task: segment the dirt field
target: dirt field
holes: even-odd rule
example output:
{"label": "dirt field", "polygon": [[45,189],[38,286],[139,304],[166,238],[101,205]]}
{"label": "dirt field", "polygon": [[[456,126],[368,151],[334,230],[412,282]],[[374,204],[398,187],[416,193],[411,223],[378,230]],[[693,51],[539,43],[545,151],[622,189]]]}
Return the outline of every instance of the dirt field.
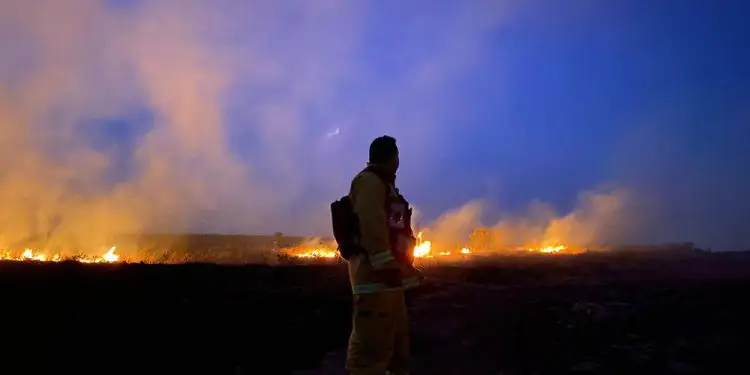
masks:
{"label": "dirt field", "polygon": [[[745,359],[744,341],[750,333],[748,294],[750,283],[750,255],[690,254],[660,256],[631,254],[558,257],[499,258],[462,266],[427,268],[431,283],[410,296],[414,334],[415,374],[668,374],[750,374],[750,365]],[[34,366],[44,366],[55,358],[56,373],[79,371],[86,368],[109,374],[127,368],[129,373],[179,373],[201,367],[206,374],[341,374],[342,350],[349,332],[350,296],[343,266],[264,267],[252,266],[29,263],[0,262],[0,302],[3,311],[4,373],[34,373]],[[26,369],[22,372],[10,370],[19,364]]]}

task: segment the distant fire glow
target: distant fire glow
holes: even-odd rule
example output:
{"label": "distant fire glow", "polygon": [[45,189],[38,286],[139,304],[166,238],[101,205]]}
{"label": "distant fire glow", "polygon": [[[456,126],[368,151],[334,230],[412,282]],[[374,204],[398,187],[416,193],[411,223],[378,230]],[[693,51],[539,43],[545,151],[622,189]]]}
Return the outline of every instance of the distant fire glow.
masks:
{"label": "distant fire glow", "polygon": [[567,250],[567,247],[563,245],[555,245],[553,246],[548,246],[536,249],[530,249],[530,251],[532,251],[542,253],[558,253]]}
{"label": "distant fire glow", "polygon": [[331,248],[324,248],[314,248],[310,249],[304,248],[298,248],[289,250],[289,255],[293,257],[302,258],[335,258],[339,255],[336,250]]}
{"label": "distant fire glow", "polygon": [[[416,245],[412,251],[415,258],[424,258],[443,257],[460,258],[473,254],[471,249],[464,247],[456,251],[444,250],[433,254],[432,242],[424,239],[423,232],[418,232],[416,240]],[[300,246],[284,249],[283,253],[293,258],[310,259],[333,259],[339,257],[335,246],[327,246],[318,245],[314,246]]]}
{"label": "distant fire glow", "polygon": [[66,260],[76,261],[80,263],[114,263],[120,261],[120,255],[116,253],[116,247],[114,246],[100,256],[92,257],[83,256],[66,258],[57,253],[50,255],[43,251],[36,252],[31,249],[26,249],[18,256],[13,256],[10,252],[0,253],[0,261],[25,261],[48,262],[60,262]]}
{"label": "distant fire glow", "polygon": [[432,245],[431,241],[427,241],[423,240],[423,235],[420,231],[417,236],[417,243],[413,251],[413,254],[415,258],[431,257]]}
{"label": "distant fire glow", "polygon": [[[442,259],[459,261],[467,259],[475,254],[475,250],[468,247],[464,247],[442,248],[436,249],[432,241],[425,239],[424,234],[420,231],[416,237],[416,243],[413,249],[413,255],[415,259]],[[326,246],[324,245],[304,246],[300,246],[284,249],[283,253],[293,258],[308,259],[334,259],[338,258],[338,253],[334,244]],[[518,248],[515,250],[506,250],[507,254],[520,253],[543,254],[575,254],[584,250],[574,248],[561,244],[551,244],[549,245],[530,245]],[[489,253],[487,249],[482,249],[479,253]]]}

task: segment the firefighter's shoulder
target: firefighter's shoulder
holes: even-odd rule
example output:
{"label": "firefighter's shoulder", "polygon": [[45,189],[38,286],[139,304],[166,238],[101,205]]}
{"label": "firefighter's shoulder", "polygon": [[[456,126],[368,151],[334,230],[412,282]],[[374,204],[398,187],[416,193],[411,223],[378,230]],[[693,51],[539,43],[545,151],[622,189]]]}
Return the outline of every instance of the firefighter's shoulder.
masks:
{"label": "firefighter's shoulder", "polygon": [[372,172],[368,171],[364,171],[357,174],[353,180],[352,185],[354,191],[360,191],[364,190],[373,191],[379,191],[384,189],[383,183],[378,175]]}

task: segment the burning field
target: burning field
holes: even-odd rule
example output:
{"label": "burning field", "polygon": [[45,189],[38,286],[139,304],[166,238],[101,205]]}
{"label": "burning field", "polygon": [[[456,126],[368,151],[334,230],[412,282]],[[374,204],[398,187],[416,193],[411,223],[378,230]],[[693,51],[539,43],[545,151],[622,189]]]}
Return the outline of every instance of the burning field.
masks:
{"label": "burning field", "polygon": [[49,262],[60,262],[65,260],[69,260],[84,263],[112,263],[120,261],[120,256],[116,252],[116,248],[114,246],[100,256],[92,257],[84,255],[65,257],[58,253],[55,253],[51,255],[45,252],[35,252],[31,249],[25,249],[20,255],[16,256],[9,252],[7,252],[0,254],[0,261],[26,261]]}
{"label": "burning field", "polygon": [[[510,374],[713,373],[744,373],[750,369],[743,359],[743,340],[750,332],[745,292],[750,285],[750,258],[745,254],[714,254],[691,251],[597,252],[567,252],[567,248],[541,247],[507,252],[505,256],[460,246],[456,252],[436,246],[423,237],[414,250],[428,281],[409,296],[412,316],[415,374]],[[267,374],[342,375],[342,350],[348,337],[351,298],[346,271],[336,260],[332,245],[320,247],[317,241],[283,248],[299,259],[319,260],[318,265],[296,266],[185,264],[191,261],[143,262],[127,255],[131,249],[106,248],[97,256],[66,256],[28,250],[8,255],[9,260],[0,262],[0,284],[6,321],[49,321],[52,317],[56,324],[23,324],[5,331],[5,341],[28,344],[67,358],[80,352],[94,357],[130,352],[137,345],[138,357],[130,363],[146,374],[168,359],[171,371],[190,369],[188,358],[200,359],[213,374],[254,374],[262,367]],[[71,371],[100,366],[88,361],[68,361],[59,366]],[[6,353],[13,358],[23,358],[24,344]],[[215,238],[194,240],[214,243]]]}
{"label": "burning field", "polygon": [[[413,255],[417,264],[427,264],[438,261],[467,261],[476,256],[483,256],[500,254],[504,255],[565,254],[569,255],[583,253],[587,249],[559,244],[536,245],[532,244],[512,249],[496,250],[470,248],[467,244],[459,245],[441,245],[433,246],[433,241],[425,239],[423,231],[417,233],[417,243],[413,250]],[[329,242],[312,240],[300,245],[282,249],[281,253],[282,257],[303,261],[308,260],[324,261],[337,259],[338,255],[335,242]]]}
{"label": "burning field", "polygon": [[[181,263],[202,262],[235,264],[269,262],[269,254],[289,263],[318,263],[339,262],[336,241],[328,241],[315,238],[302,239],[298,244],[283,246],[274,245],[279,250],[269,250],[270,246],[259,244],[253,247],[248,246],[246,240],[244,245],[193,252],[184,250],[191,244],[172,239],[159,246],[151,244],[129,244],[123,247],[127,255],[121,254],[118,246],[105,247],[106,251],[101,251],[97,254],[92,252],[53,251],[44,249],[25,248],[21,250],[0,252],[0,261],[35,262],[53,262],[72,261],[82,263]],[[417,243],[412,251],[417,265],[428,265],[437,262],[463,262],[490,255],[529,255],[578,254],[586,250],[564,245],[533,245],[493,252],[483,248],[470,248],[468,244],[437,244],[425,238],[424,233],[418,232]],[[214,236],[220,241],[233,236]],[[163,250],[155,250],[160,246]]]}
{"label": "burning field", "polygon": [[[750,333],[750,260],[747,255],[696,252],[691,243],[619,250],[613,244],[681,238],[733,249],[747,244],[744,170],[723,161],[744,161],[745,135],[736,132],[744,117],[744,97],[714,99],[714,93],[742,75],[719,68],[722,57],[747,65],[731,50],[715,49],[736,39],[698,29],[700,22],[673,22],[674,11],[663,21],[624,10],[686,38],[623,37],[633,23],[603,4],[600,12],[587,1],[580,8],[516,1],[415,2],[407,7],[380,2],[1,0],[0,5],[0,299],[3,347],[0,374],[50,373],[34,366],[54,365],[57,373],[143,373],[195,373],[200,364],[207,374],[288,374],[301,369],[320,375],[341,374],[341,354],[350,330],[352,296],[346,269],[334,243],[325,239],[195,233],[331,232],[326,206],[350,188],[351,179],[369,158],[365,141],[386,132],[397,137],[404,161],[396,184],[415,205],[425,204],[425,218],[414,206],[412,220],[419,239],[412,252],[427,281],[408,296],[414,323],[415,374],[750,374],[745,342]],[[717,128],[711,137],[694,137],[702,122]],[[566,44],[586,51],[585,61],[574,61]],[[626,55],[631,61],[598,69],[595,64],[617,60]],[[713,12],[699,12],[697,20],[717,21]],[[707,101],[684,90],[705,91]],[[695,75],[700,86],[682,83]],[[712,47],[700,53],[700,40]],[[518,147],[496,147],[512,140]],[[579,94],[559,95],[575,87]]]}

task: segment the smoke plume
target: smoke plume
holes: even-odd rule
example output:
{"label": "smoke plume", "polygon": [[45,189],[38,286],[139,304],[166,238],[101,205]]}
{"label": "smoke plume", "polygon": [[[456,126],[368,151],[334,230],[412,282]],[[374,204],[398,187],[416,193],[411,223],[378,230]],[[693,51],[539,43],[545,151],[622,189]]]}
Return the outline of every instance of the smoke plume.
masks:
{"label": "smoke plume", "polygon": [[[620,244],[632,235],[632,220],[627,208],[630,193],[624,189],[583,192],[573,210],[565,214],[558,214],[552,206],[541,202],[532,202],[524,212],[506,216],[490,226],[481,221],[483,202],[473,201],[440,216],[435,222],[427,224],[424,232],[436,245],[451,248],[463,247],[469,244],[489,250],[502,251],[514,250],[532,247],[542,247],[560,245],[599,249],[613,242]],[[474,238],[476,228],[483,232],[483,239]]]}
{"label": "smoke plume", "polygon": [[[529,20],[531,11],[514,1],[433,1],[428,11],[417,3],[331,0],[308,2],[277,0],[155,0],[0,0],[0,177],[0,247],[7,248],[32,243],[47,247],[100,247],[116,234],[162,232],[329,234],[328,203],[346,192],[351,177],[365,164],[367,143],[385,133],[397,137],[403,161],[398,180],[408,198],[419,205],[424,194],[413,191],[417,180],[434,181],[446,169],[442,162],[458,136],[477,131],[462,124],[473,116],[460,89],[467,75],[484,64],[502,65],[504,61],[488,47],[497,40],[499,30],[518,14]],[[584,194],[572,212],[556,213],[552,206],[534,201],[527,211],[508,215],[489,227],[493,243],[507,248],[531,241],[564,241],[584,245],[620,240],[635,232],[633,207],[649,207],[633,190],[622,189]],[[481,225],[486,202],[474,200],[426,225],[436,242],[466,241],[474,228]],[[645,215],[643,219],[658,220],[659,215]],[[474,84],[487,78],[474,76]]]}
{"label": "smoke plume", "polygon": [[[363,147],[373,134],[401,128],[403,140],[419,133],[436,114],[429,110],[441,97],[425,93],[470,66],[479,53],[465,48],[499,20],[500,9],[481,1],[457,13],[414,25],[415,35],[431,34],[434,45],[426,55],[404,57],[409,79],[385,81],[358,61],[359,48],[367,37],[368,5],[336,0],[302,4],[289,1],[180,1],[98,0],[41,1],[1,0],[0,9],[0,46],[4,55],[0,68],[0,150],[3,164],[0,173],[0,246],[9,248],[35,242],[46,247],[99,247],[114,234],[152,232],[211,232],[236,233],[285,231],[326,232],[325,206],[350,176],[342,173],[340,154]],[[343,170],[355,171],[364,161],[364,156],[344,163]],[[414,143],[413,160],[426,160],[430,155]]]}

